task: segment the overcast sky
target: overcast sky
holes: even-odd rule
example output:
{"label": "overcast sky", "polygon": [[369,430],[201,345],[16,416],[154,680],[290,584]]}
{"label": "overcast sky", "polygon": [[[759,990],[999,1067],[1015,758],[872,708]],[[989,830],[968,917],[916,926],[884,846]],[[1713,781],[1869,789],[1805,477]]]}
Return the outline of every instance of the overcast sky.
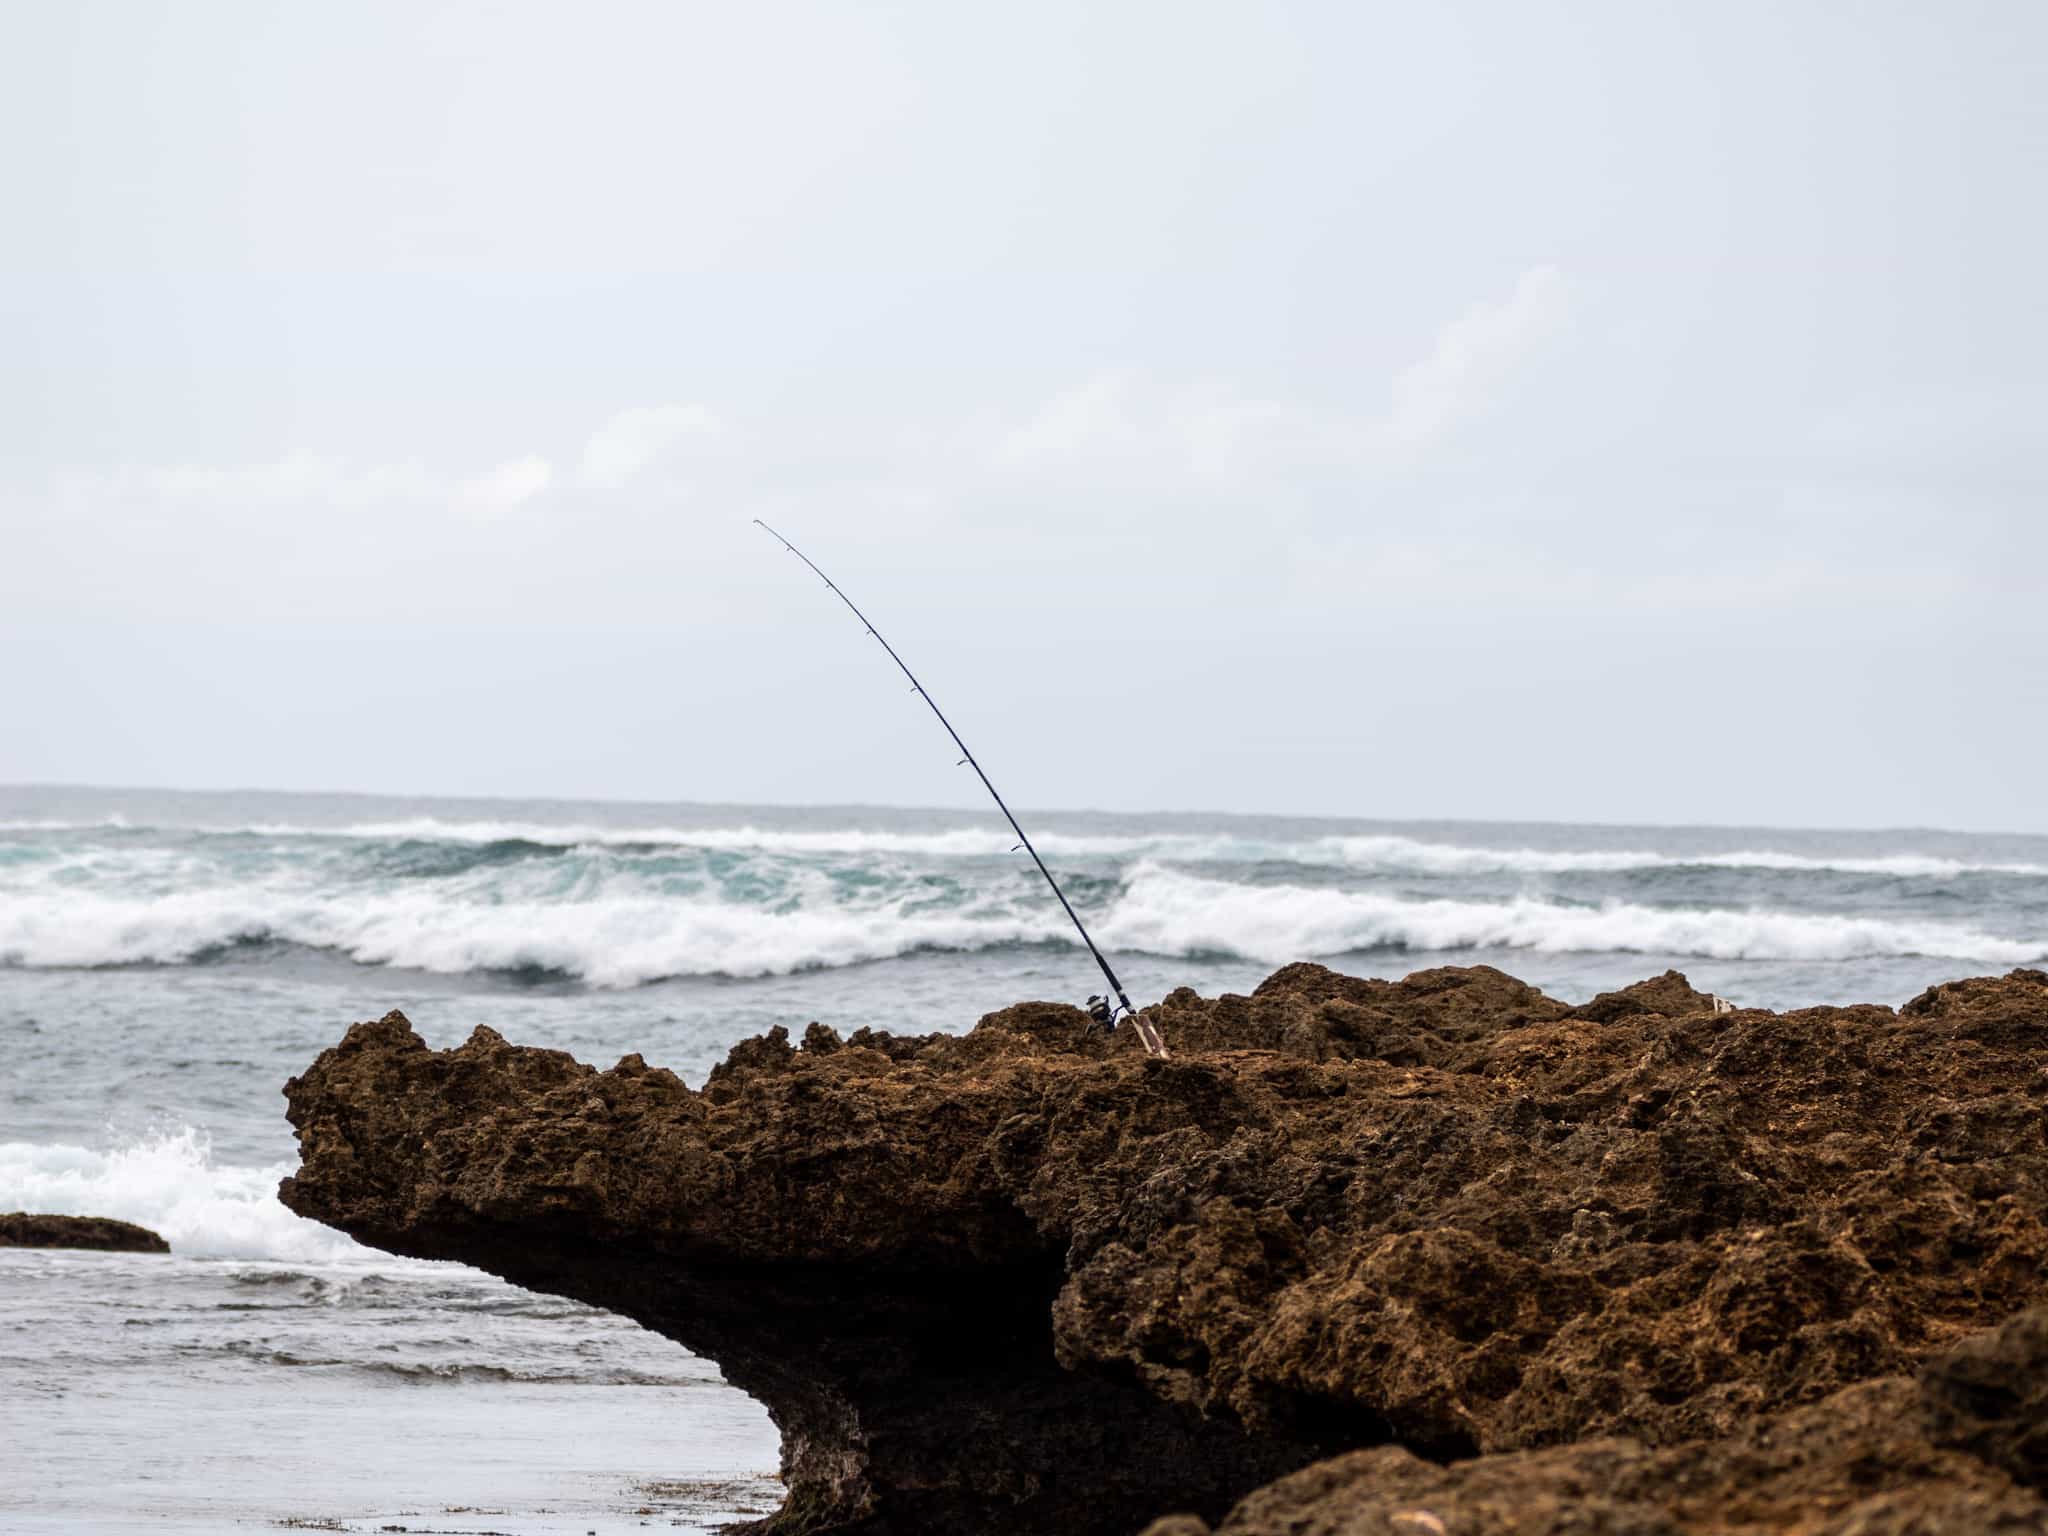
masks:
{"label": "overcast sky", "polygon": [[751,518],[776,523],[871,612],[1019,805],[1424,816],[2048,829],[2048,5],[1952,3],[929,4],[0,4],[0,780],[971,806],[976,790],[886,658]]}

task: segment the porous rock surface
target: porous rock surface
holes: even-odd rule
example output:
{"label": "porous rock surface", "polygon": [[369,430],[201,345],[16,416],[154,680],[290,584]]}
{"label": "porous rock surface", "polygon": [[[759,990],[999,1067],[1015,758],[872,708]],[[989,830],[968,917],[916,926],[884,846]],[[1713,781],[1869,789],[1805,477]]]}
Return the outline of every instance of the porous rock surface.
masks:
{"label": "porous rock surface", "polygon": [[1675,972],[1573,1008],[1488,967],[1431,970],[1386,983],[1298,963],[1243,997],[1174,992],[1150,1011],[1175,1054],[1150,1061],[1127,1035],[1102,1041],[1072,1007],[1022,1003],[955,1037],[776,1032],[738,1045],[699,1092],[631,1055],[607,1072],[479,1030],[461,1048],[429,1051],[399,1014],[356,1027],[286,1088],[303,1164],[280,1192],[290,1207],[395,1252],[468,1261],[525,1285],[620,1310],[720,1363],[779,1423],[790,1495],[774,1532],[1136,1532],[1316,1533],[1895,1531],[2048,1528],[2041,1499],[2048,1322],[2027,1307],[2048,1298],[2048,973],[1949,982],[1905,1006],[1721,1012]]}
{"label": "porous rock surface", "polygon": [[12,1212],[0,1214],[0,1248],[78,1249],[115,1252],[168,1253],[171,1245],[158,1234],[142,1226],[110,1218]]}

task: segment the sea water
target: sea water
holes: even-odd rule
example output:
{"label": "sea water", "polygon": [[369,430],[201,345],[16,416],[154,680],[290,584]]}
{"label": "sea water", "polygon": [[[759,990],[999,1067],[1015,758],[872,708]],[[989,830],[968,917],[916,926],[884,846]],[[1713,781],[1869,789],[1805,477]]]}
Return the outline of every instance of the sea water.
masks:
{"label": "sea water", "polygon": [[[955,1031],[1020,998],[1084,999],[1101,981],[1009,829],[991,812],[604,804],[0,788],[0,1208],[113,1216],[150,1225],[172,1242],[170,1258],[0,1251],[0,1528],[27,1531],[217,1530],[229,1525],[531,1533],[695,1528],[773,1506],[776,1438],[762,1411],[685,1350],[615,1317],[455,1266],[394,1259],[284,1211],[274,1190],[295,1159],[279,1089],[350,1023],[401,1007],[432,1045],[454,1045],[476,1024],[604,1066],[633,1050],[697,1083],[735,1041],[775,1025]],[[1260,817],[1037,814],[1025,824],[1138,1003],[1177,987],[1246,991],[1277,964],[1311,956],[1360,974],[1396,976],[1427,965],[1493,963],[1572,1001],[1671,967],[1740,1004],[1899,1003],[1933,981],[2048,961],[2048,838],[1940,833],[1374,822]]]}

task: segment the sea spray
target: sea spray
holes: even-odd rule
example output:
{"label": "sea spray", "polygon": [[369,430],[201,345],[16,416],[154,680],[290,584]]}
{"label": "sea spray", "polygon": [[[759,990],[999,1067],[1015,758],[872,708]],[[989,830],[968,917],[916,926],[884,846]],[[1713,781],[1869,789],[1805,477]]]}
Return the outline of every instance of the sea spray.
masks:
{"label": "sea spray", "polygon": [[377,1258],[340,1233],[290,1213],[276,1199],[277,1184],[295,1165],[240,1167],[215,1162],[207,1133],[186,1125],[102,1151],[75,1144],[0,1143],[0,1209],[55,1214],[105,1216],[144,1225],[167,1239],[178,1256],[330,1263]]}
{"label": "sea spray", "polygon": [[1836,960],[1905,955],[1930,955],[2001,966],[2039,959],[2043,945],[1934,922],[1898,923],[1879,919],[1781,912],[1656,908],[1621,902],[1581,905],[1522,898],[1493,902],[1436,899],[1412,900],[1378,893],[1286,886],[1251,887],[1203,878],[1148,864],[1139,866],[1102,928],[1110,943],[1134,950],[1187,954],[1234,954],[1279,964],[1294,958],[1386,949],[1446,952],[1488,947],[1545,952],[1632,952],[1725,959]]}

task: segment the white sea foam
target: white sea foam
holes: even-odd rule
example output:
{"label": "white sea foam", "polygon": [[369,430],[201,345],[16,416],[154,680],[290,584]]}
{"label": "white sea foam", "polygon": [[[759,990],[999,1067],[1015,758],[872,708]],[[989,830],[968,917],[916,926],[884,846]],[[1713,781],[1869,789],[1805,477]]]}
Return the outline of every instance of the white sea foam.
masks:
{"label": "white sea foam", "polygon": [[[1549,849],[1433,841],[1394,834],[1333,835],[1294,840],[1250,837],[1229,833],[1075,833],[1047,830],[1033,838],[1043,854],[1074,859],[1166,858],[1180,862],[1273,862],[1440,875],[1613,873],[1640,870],[1692,868],[1850,873],[1905,878],[1950,879],[1974,873],[2048,877],[2048,864],[2022,861],[1978,861],[1918,852],[1875,855],[1798,853],[1770,848],[1676,852],[1654,849]],[[798,855],[894,855],[937,858],[981,858],[1008,854],[1017,843],[1014,834],[998,824],[909,831],[857,826],[797,829],[753,826],[618,825],[502,819],[450,819],[422,816],[338,824],[266,822],[186,828],[202,834],[350,841],[423,842],[474,845],[516,841],[561,848],[674,848]],[[97,822],[4,822],[0,831],[129,829],[124,818],[110,817]]]}
{"label": "white sea foam", "polygon": [[[217,833],[244,832],[266,836],[482,844],[516,841],[555,847],[666,847],[798,854],[896,854],[939,857],[983,857],[1009,854],[1019,840],[1003,825],[959,827],[914,832],[854,827],[807,829],[762,828],[750,825],[695,827],[664,825],[625,827],[587,823],[545,823],[510,820],[449,820],[423,817],[335,826],[270,823],[241,828],[213,828]],[[1190,859],[1264,857],[1280,846],[1221,836],[1191,834],[1101,835],[1043,832],[1032,839],[1041,852],[1080,857],[1110,857],[1151,854]]]}
{"label": "white sea foam", "polygon": [[30,896],[0,895],[0,963],[47,968],[177,962],[238,941],[267,939],[338,951],[358,961],[445,973],[536,968],[574,975],[600,986],[627,986],[670,975],[758,976],[883,959],[921,949],[969,950],[1060,937],[1059,914],[1039,909],[1017,917],[1000,910],[904,910],[894,905],[846,905],[780,910],[707,898],[630,894],[578,900],[454,900],[424,891],[316,895],[247,886],[182,892],[143,901],[49,888]]}
{"label": "white sea foam", "polygon": [[1201,878],[1153,864],[1135,871],[1122,898],[1096,928],[1096,939],[1116,947],[1166,954],[1222,953],[1275,962],[1393,945],[1416,951],[1499,947],[1554,952],[1643,952],[1728,959],[1833,960],[1898,955],[1930,955],[1996,964],[2022,964],[2043,957],[2048,944],[2008,939],[1962,927],[1831,915],[1747,910],[1668,909],[1625,903],[1577,907],[1525,897],[1502,902],[1404,899],[1382,893],[1282,886],[1252,886]]}
{"label": "white sea foam", "polygon": [[291,1213],[275,1197],[279,1180],[296,1169],[290,1164],[248,1168],[215,1164],[205,1135],[188,1126],[106,1152],[69,1144],[0,1143],[0,1210],[109,1217],[143,1225],[165,1237],[176,1254],[318,1263],[369,1257],[368,1251],[340,1233]]}
{"label": "white sea foam", "polygon": [[[1874,855],[1797,853],[1768,847],[1713,851],[1509,847],[1426,840],[1398,834],[1344,834],[1297,839],[1255,838],[1227,832],[1078,833],[1044,830],[1033,839],[1043,854],[1072,859],[1168,859],[1180,862],[1273,862],[1435,875],[1619,873],[1638,870],[1693,868],[1860,874],[1900,878],[1951,879],[1974,873],[2048,877],[2048,862],[1972,860],[1913,851]],[[203,825],[176,830],[206,835],[373,842],[420,842],[474,845],[516,841],[561,848],[651,848],[803,855],[893,855],[935,858],[983,858],[1009,854],[1017,838],[999,823],[910,831],[854,826],[799,829],[755,826],[617,825],[589,822],[419,816],[332,824],[279,822]],[[140,830],[119,814],[92,821],[38,820],[0,821],[0,832]]]}
{"label": "white sea foam", "polygon": [[[1296,841],[1250,838],[1226,834],[1083,834],[1046,831],[1033,838],[1041,853],[1078,858],[1144,857],[1189,862],[1279,862],[1437,874],[1610,872],[1686,867],[1854,873],[1946,879],[1973,872],[2048,876],[2048,864],[1980,862],[1914,853],[1878,856],[1800,854],[1770,849],[1674,853],[1646,849],[1576,850],[1509,848],[1436,842],[1389,834],[1331,836]],[[505,821],[449,821],[415,818],[328,829],[269,827],[251,830],[370,839],[484,843],[518,840],[546,846],[674,846],[714,850],[973,857],[1005,854],[1017,844],[1015,836],[1003,827],[965,827],[912,833],[855,827],[799,830],[754,827],[621,827]]]}
{"label": "white sea foam", "polygon": [[1331,837],[1300,846],[1293,862],[1437,874],[1622,872],[1666,868],[1707,868],[1867,874],[1908,878],[1953,878],[1972,872],[2048,876],[2048,865],[2025,863],[1974,863],[1945,857],[1913,853],[1868,857],[1848,855],[1809,855],[1766,849],[1674,854],[1647,850],[1562,850],[1473,846],[1429,842],[1391,835]]}
{"label": "white sea foam", "polygon": [[[0,963],[45,967],[181,961],[240,940],[273,940],[336,951],[359,961],[442,973],[542,968],[612,988],[681,975],[759,976],[885,959],[918,950],[970,951],[1014,943],[1073,939],[1056,910],[1033,891],[1010,889],[953,908],[920,905],[914,883],[839,895],[821,872],[808,871],[776,905],[665,893],[630,879],[588,877],[556,892],[475,872],[464,884],[334,892],[259,883],[130,898],[53,885],[0,895]],[[1221,953],[1273,961],[1391,946],[1423,951],[1502,947],[1552,952],[1627,951],[1723,958],[1827,960],[1918,954],[1997,964],[2034,962],[2048,945],[1944,923],[1785,911],[1570,904],[1528,896],[1504,900],[1415,899],[1380,891],[1234,883],[1145,862],[1093,925],[1099,940],[1115,947],[1175,955]]]}
{"label": "white sea foam", "polygon": [[516,841],[555,847],[618,847],[649,846],[794,852],[891,852],[962,856],[1002,852],[1016,841],[986,829],[962,828],[923,833],[902,833],[855,828],[806,831],[757,829],[753,827],[610,826],[592,823],[545,823],[511,820],[449,820],[421,817],[335,826],[260,824],[243,830],[267,836],[484,844]]}

